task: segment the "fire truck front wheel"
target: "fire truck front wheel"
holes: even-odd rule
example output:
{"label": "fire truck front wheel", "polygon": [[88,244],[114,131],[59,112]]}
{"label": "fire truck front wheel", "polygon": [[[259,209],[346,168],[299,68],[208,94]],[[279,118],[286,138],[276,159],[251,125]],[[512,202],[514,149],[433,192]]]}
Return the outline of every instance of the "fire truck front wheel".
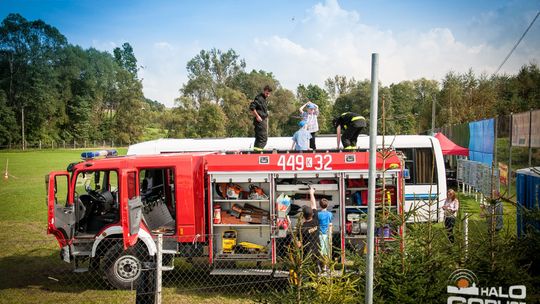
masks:
{"label": "fire truck front wheel", "polygon": [[104,272],[110,284],[119,289],[129,290],[130,289],[136,289],[140,282],[141,274],[143,267],[142,263],[148,254],[144,254],[145,248],[139,244],[124,251],[121,243],[118,243],[110,248],[105,255],[104,260]]}

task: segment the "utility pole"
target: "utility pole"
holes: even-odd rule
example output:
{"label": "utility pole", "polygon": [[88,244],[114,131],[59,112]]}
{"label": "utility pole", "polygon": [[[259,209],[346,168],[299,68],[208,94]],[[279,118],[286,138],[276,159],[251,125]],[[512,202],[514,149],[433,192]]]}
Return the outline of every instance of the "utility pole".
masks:
{"label": "utility pole", "polygon": [[22,132],[22,150],[25,150],[25,127],[24,110],[24,105],[22,105],[21,108],[22,120],[21,118]]}
{"label": "utility pole", "polygon": [[431,130],[431,136],[434,136],[435,132],[435,125],[436,107],[436,100],[434,95],[432,98],[432,113]]}
{"label": "utility pole", "polygon": [[378,120],[377,116],[378,106],[378,54],[373,52],[372,57],[371,86],[371,96],[370,119],[370,144],[369,148],[368,195],[368,219],[367,242],[366,271],[366,280],[365,303],[368,304],[373,304],[373,288],[374,266],[374,257],[375,241],[374,237],[375,223],[375,199],[376,177],[376,159],[377,153],[376,149],[377,141],[377,124]]}

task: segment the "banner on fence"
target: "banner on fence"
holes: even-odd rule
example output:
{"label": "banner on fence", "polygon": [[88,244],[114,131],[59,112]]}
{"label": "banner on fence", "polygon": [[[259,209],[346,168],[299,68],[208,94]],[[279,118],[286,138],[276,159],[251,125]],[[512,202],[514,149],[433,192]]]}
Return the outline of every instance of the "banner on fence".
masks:
{"label": "banner on fence", "polygon": [[477,161],[485,164],[491,166],[493,161],[494,141],[494,119],[487,119],[485,120],[477,121],[469,123],[470,132],[469,155],[470,160]]}
{"label": "banner on fence", "polygon": [[[540,110],[536,110],[531,112],[525,112],[512,115],[512,146],[529,147],[529,137],[531,141],[531,147],[540,147],[540,132],[534,132],[534,131],[530,134],[529,130],[538,130],[540,127]],[[533,125],[529,126],[530,122]]]}
{"label": "banner on fence", "polygon": [[498,164],[499,169],[500,181],[500,183],[503,185],[508,185],[508,165],[500,162]]}
{"label": "banner on fence", "polygon": [[492,191],[498,189],[500,184],[500,174],[496,167],[494,171],[493,171],[491,166],[480,162],[473,161],[462,159],[458,159],[458,164],[457,179],[470,186],[477,191],[482,193],[485,197],[491,197]]}

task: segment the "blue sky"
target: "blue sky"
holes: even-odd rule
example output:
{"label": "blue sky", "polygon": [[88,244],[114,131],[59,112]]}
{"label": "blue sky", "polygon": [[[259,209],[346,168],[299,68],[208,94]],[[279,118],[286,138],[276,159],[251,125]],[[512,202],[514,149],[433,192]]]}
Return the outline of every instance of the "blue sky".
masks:
{"label": "blue sky", "polygon": [[[380,80],[386,85],[403,80],[425,77],[439,80],[449,71],[466,72],[470,67],[477,73],[493,73],[536,14],[540,7],[540,1],[402,1],[397,0],[251,1],[141,1],[118,0],[114,1],[85,0],[75,1],[10,1],[0,0],[0,18],[12,12],[20,13],[29,20],[40,19],[58,28],[68,39],[69,43],[109,51],[127,41],[133,46],[140,65],[144,67],[140,72],[146,96],[171,106],[182,85],[187,80],[185,64],[202,49],[217,48],[223,49],[234,48],[246,61],[249,69],[262,69],[273,72],[285,88],[294,90],[299,83],[323,85],[325,78],[338,74],[361,79],[370,77],[370,54],[377,51],[380,55]],[[502,69],[503,73],[516,73],[523,64],[540,61],[540,21],[536,22],[522,43]]]}

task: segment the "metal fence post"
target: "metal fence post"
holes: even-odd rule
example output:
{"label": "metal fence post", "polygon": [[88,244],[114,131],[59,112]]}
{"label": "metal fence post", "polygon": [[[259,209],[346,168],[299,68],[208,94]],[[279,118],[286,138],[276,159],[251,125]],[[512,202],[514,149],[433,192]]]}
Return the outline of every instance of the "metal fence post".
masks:
{"label": "metal fence post", "polygon": [[507,189],[507,196],[511,195],[510,194],[510,189],[512,182],[512,154],[513,126],[513,113],[510,113],[509,126],[509,153],[508,168]]}
{"label": "metal fence post", "polygon": [[463,224],[464,242],[465,257],[467,257],[468,251],[468,214],[466,211],[464,214]]}
{"label": "metal fence post", "polygon": [[162,303],[161,298],[162,300],[162,255],[163,239],[163,235],[158,233],[157,238],[157,242],[156,263],[156,295],[155,302],[156,304],[160,304]]}
{"label": "metal fence post", "polygon": [[366,279],[365,302],[367,304],[373,303],[374,258],[375,242],[375,209],[376,165],[376,153],[377,124],[378,88],[378,54],[373,52],[372,57],[371,86],[371,95],[370,118],[370,137],[368,183],[368,223],[367,240],[366,271]]}
{"label": "metal fence post", "polygon": [[532,135],[531,137],[532,129],[532,109],[530,109],[529,114],[529,127],[528,150],[528,166],[531,167],[532,165],[532,147],[531,143]]}

